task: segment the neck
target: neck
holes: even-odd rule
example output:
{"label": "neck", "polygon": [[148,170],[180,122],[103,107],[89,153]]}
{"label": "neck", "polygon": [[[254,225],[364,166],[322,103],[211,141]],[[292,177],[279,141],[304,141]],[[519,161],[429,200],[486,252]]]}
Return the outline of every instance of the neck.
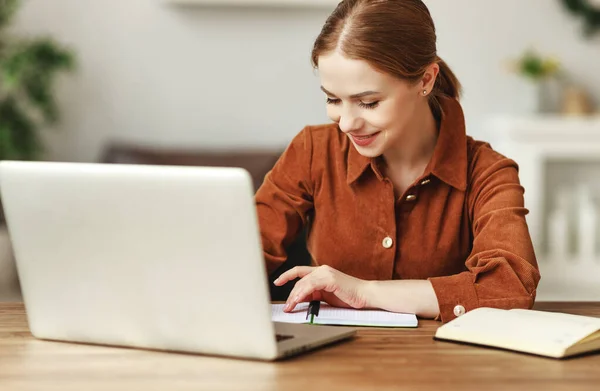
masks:
{"label": "neck", "polygon": [[421,166],[425,168],[432,156],[434,151],[438,136],[438,124],[428,104],[424,104],[415,114],[403,133],[403,137],[396,142],[391,148],[383,154],[385,160],[388,167],[393,170],[403,170],[417,168]]}

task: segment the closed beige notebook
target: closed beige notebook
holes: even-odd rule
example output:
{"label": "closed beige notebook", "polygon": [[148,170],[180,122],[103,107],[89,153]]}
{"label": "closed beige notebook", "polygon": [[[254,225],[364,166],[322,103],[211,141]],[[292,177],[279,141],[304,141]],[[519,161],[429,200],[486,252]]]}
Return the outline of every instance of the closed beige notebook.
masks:
{"label": "closed beige notebook", "polygon": [[505,349],[556,358],[563,358],[600,349],[600,318],[574,315],[569,314],[517,309],[507,310],[488,308],[477,308],[439,327],[435,335],[436,339],[468,343]]}

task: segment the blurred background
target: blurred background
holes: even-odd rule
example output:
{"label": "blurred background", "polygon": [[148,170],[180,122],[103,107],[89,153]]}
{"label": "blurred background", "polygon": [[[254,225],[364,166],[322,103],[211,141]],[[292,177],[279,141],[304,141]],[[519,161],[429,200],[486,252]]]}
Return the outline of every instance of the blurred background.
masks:
{"label": "blurred background", "polygon": [[[56,108],[57,121],[38,121],[36,126],[24,126],[12,112],[0,109],[0,157],[65,161],[209,165],[238,165],[250,170],[257,186],[287,144],[304,125],[328,122],[316,72],[311,69],[309,58],[311,46],[326,18],[338,2],[334,0],[25,0],[0,33],[4,78],[0,85],[2,100],[21,87],[42,112]],[[491,142],[493,147],[519,162],[529,213],[528,219],[543,277],[537,297],[542,300],[600,300],[600,235],[598,231],[600,186],[600,0],[426,0],[438,30],[438,54],[451,66],[464,86],[463,104],[470,136]],[[18,288],[6,227],[0,228],[0,300],[18,300]],[[34,50],[5,54],[10,43],[43,39],[53,43]],[[9,143],[9,132],[26,134],[43,149]],[[45,76],[28,82],[22,69],[30,61]]]}

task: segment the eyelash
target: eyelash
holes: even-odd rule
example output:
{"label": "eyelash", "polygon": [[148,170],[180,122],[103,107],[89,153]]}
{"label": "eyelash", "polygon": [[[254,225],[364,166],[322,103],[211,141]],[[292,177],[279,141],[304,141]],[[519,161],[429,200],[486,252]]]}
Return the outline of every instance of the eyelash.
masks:
{"label": "eyelash", "polygon": [[[366,109],[372,109],[376,108],[379,104],[379,101],[374,101],[376,102],[369,103],[359,102],[359,106]],[[334,105],[339,104],[340,100],[339,99],[335,99],[327,98],[326,103]]]}

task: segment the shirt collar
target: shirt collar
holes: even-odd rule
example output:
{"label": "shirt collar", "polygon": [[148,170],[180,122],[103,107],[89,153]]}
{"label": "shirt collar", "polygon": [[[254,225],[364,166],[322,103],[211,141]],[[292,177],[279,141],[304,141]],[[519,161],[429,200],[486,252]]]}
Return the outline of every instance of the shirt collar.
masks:
{"label": "shirt collar", "polygon": [[[463,110],[459,102],[455,98],[439,97],[442,113],[440,130],[432,158],[424,171],[426,175],[430,173],[451,186],[461,191],[465,191],[467,186],[467,140]],[[363,174],[367,167],[371,168],[378,178],[382,179],[376,159],[360,155],[353,144],[349,146],[348,161],[347,183],[352,184]]]}
{"label": "shirt collar", "polygon": [[363,173],[369,166],[376,174],[380,172],[376,168],[375,159],[366,157],[360,154],[356,149],[354,145],[350,142],[348,155],[347,160],[347,184],[353,184]]}

